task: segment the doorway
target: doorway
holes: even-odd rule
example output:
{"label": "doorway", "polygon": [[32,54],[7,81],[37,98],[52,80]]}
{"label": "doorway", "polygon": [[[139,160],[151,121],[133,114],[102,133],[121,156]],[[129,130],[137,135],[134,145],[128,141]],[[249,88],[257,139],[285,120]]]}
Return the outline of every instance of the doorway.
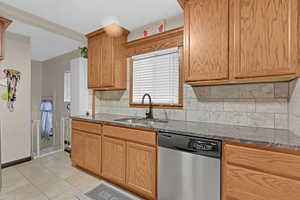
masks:
{"label": "doorway", "polygon": [[41,156],[45,154],[51,153],[60,150],[60,142],[58,137],[57,136],[55,113],[55,103],[53,97],[43,97],[41,101],[40,110],[41,113],[40,118],[40,129],[39,133],[40,149],[40,154]]}

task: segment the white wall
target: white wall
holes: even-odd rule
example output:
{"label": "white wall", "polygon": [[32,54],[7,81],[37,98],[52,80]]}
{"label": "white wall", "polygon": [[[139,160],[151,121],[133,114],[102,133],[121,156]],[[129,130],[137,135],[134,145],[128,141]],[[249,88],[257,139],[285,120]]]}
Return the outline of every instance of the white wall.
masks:
{"label": "white wall", "polygon": [[[48,97],[52,97],[54,101],[54,125],[56,129],[56,133],[58,134],[60,130],[60,125],[59,127],[61,117],[68,117],[69,115],[66,108],[68,104],[64,102],[64,74],[66,71],[70,71],[70,62],[71,60],[80,56],[79,50],[75,50],[75,51],[53,58],[43,62],[42,73],[42,98]],[[56,136],[56,144],[59,144],[60,135]]]}
{"label": "white wall", "polygon": [[[7,33],[5,39],[5,52],[6,50],[5,60],[0,62],[1,70],[0,72],[3,76],[2,71],[4,67],[15,69],[22,73],[20,82],[17,88],[17,100],[15,104],[15,112],[10,112],[6,106],[6,102],[1,99],[0,102],[0,119],[2,122],[1,149],[1,162],[5,163],[30,156],[31,150],[31,52],[30,38],[11,33]],[[1,95],[4,88],[0,88]]]}
{"label": "white wall", "polygon": [[39,120],[41,116],[40,110],[40,106],[42,93],[42,62],[32,60],[31,63],[31,102],[32,116],[32,120]]}

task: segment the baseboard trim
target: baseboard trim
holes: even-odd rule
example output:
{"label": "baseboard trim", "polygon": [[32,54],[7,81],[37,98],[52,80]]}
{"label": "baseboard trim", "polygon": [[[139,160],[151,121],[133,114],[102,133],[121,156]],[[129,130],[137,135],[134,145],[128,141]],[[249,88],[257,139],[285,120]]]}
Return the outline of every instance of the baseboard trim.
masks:
{"label": "baseboard trim", "polygon": [[20,159],[14,161],[8,162],[1,165],[1,168],[5,168],[13,166],[26,162],[31,161],[32,159],[31,157],[28,157]]}

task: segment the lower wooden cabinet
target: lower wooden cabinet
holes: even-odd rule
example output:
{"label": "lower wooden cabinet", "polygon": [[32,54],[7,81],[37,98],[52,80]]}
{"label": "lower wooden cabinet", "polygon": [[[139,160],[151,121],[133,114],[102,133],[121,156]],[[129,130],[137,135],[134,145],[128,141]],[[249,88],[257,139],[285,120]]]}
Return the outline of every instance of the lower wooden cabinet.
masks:
{"label": "lower wooden cabinet", "polygon": [[101,175],[101,136],[90,134],[86,134],[84,138],[85,144],[85,149],[84,166],[86,169],[98,175]]}
{"label": "lower wooden cabinet", "polygon": [[74,130],[73,128],[72,133],[72,154],[71,152],[72,161],[77,165],[81,167],[84,167],[84,163],[85,151],[84,153],[83,149],[85,145],[84,138],[84,133],[80,131]]}
{"label": "lower wooden cabinet", "polygon": [[132,189],[138,192],[146,195],[150,197],[154,198],[156,194],[156,148],[138,144],[129,142],[127,142],[127,153],[126,176],[126,184]]}
{"label": "lower wooden cabinet", "polygon": [[102,153],[103,158],[102,163],[102,175],[103,177],[111,180],[120,184],[125,184],[125,173],[126,149],[126,145],[125,141],[120,140],[106,137],[103,137],[103,141],[102,146],[103,144]]}
{"label": "lower wooden cabinet", "polygon": [[248,145],[236,143],[223,143],[222,186],[222,200],[285,200],[300,199],[300,154],[295,151],[285,151],[273,148],[262,147],[254,145]]}
{"label": "lower wooden cabinet", "polygon": [[114,126],[96,124],[73,120],[72,125],[72,160],[76,165],[93,173],[104,179],[108,180],[147,199],[153,200],[157,199],[157,154],[156,133],[151,131],[147,131]]}
{"label": "lower wooden cabinet", "polygon": [[75,164],[95,174],[100,175],[101,169],[101,136],[92,134],[89,133],[76,130],[73,129],[72,134],[72,159]]}

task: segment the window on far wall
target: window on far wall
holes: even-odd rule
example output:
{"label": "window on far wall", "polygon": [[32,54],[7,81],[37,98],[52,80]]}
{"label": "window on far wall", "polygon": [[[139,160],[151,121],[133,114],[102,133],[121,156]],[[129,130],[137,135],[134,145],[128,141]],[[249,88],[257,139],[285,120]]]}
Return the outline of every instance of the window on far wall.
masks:
{"label": "window on far wall", "polygon": [[69,72],[65,72],[64,75],[64,102],[71,102],[71,73]]}
{"label": "window on far wall", "polygon": [[[142,98],[145,93],[149,93],[151,95],[153,104],[159,106],[173,107],[178,107],[182,106],[182,84],[180,76],[180,56],[181,48],[173,48],[134,56],[132,58],[132,68],[131,72],[132,74],[131,93],[130,104],[134,106],[135,105],[141,104]],[[149,103],[148,98],[145,98],[145,104]]]}

